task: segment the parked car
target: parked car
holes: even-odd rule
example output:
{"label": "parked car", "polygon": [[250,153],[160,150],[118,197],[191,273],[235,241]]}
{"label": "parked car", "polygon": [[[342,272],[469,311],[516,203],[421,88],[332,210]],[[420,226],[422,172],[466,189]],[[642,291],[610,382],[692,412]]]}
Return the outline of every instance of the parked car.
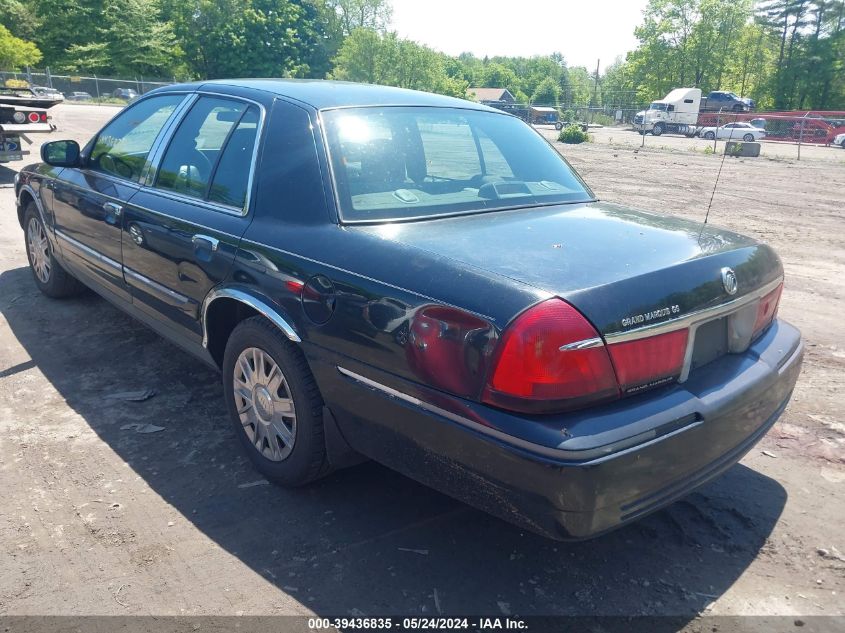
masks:
{"label": "parked car", "polygon": [[834,145],[838,145],[842,147],[843,148],[845,148],[845,132],[834,137],[833,142]]}
{"label": "parked car", "polygon": [[393,88],[318,81],[225,80],[157,88],[120,112],[82,149],[73,140],[43,144],[42,163],[24,168],[14,188],[34,283],[49,297],[69,297],[85,285],[221,372],[227,412],[239,441],[260,473],[283,485],[301,485],[366,456],[496,515],[552,538],[588,538],[666,506],[732,466],[761,438],[783,412],[798,378],[803,352],[800,333],[776,316],[784,270],[774,250],[752,239],[710,226],[599,201],[563,158],[532,127],[506,113],[459,99]]}
{"label": "parked car", "polygon": [[38,86],[31,86],[30,89],[34,94],[40,97],[47,97],[57,102],[62,102],[65,98],[64,94],[58,90],[53,88]]}
{"label": "parked car", "polygon": [[732,92],[722,91],[714,91],[709,93],[707,97],[702,97],[700,108],[701,112],[710,111],[726,111],[741,112],[753,110],[756,104],[752,99],[739,96]]}
{"label": "parked car", "polygon": [[700,129],[699,134],[701,137],[709,140],[716,139],[742,140],[748,142],[756,141],[761,139],[766,136],[766,131],[749,123],[743,122],[735,122],[716,127],[704,127]]}
{"label": "parked car", "polygon": [[75,91],[70,93],[66,96],[66,100],[71,101],[88,101],[93,100],[92,95],[86,92],[82,91]]}
{"label": "parked car", "polygon": [[113,91],[112,96],[116,98],[125,100],[130,101],[138,97],[138,93],[134,89],[128,88],[118,88]]}

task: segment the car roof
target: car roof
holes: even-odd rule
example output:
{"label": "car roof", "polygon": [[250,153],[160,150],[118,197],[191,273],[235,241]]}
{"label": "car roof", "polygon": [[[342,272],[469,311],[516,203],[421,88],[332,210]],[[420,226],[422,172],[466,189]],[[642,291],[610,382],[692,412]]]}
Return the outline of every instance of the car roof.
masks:
{"label": "car roof", "polygon": [[495,112],[501,111],[467,100],[424,92],[386,86],[327,80],[303,79],[226,79],[173,85],[155,91],[215,89],[225,92],[226,87],[257,90],[296,100],[320,110],[344,107],[359,107],[379,105],[453,107]]}

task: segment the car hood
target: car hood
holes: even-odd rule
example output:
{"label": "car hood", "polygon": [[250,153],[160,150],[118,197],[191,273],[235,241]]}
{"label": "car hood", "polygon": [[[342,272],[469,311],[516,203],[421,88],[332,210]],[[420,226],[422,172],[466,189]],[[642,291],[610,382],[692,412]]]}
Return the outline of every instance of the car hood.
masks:
{"label": "car hood", "polygon": [[418,222],[355,227],[364,231],[473,266],[571,301],[604,332],[620,331],[625,317],[669,308],[669,318],[732,300],[721,285],[721,269],[733,267],[739,279],[740,295],[755,290],[782,275],[782,267],[773,250],[742,235],[670,216],[631,209],[611,203],[599,202],[478,214]]}

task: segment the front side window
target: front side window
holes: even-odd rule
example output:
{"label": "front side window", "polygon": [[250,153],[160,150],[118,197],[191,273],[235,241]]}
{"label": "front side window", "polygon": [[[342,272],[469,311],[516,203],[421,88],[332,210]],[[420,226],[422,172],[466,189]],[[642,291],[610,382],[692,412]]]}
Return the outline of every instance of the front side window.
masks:
{"label": "front side window", "polygon": [[558,153],[534,131],[516,118],[503,114],[454,108],[410,107],[363,107],[325,111],[323,115],[332,167],[344,221],[377,221],[425,218],[460,213],[590,200],[594,197]]}
{"label": "front side window", "polygon": [[163,156],[155,184],[156,188],[239,208],[245,204],[247,185],[257,133],[259,114],[258,107],[239,101],[205,96],[197,100],[180,124]]}
{"label": "front side window", "polygon": [[150,97],[130,107],[107,125],[99,134],[89,157],[88,166],[92,170],[131,180],[139,180],[151,148],[157,136],[184,96],[179,94]]}

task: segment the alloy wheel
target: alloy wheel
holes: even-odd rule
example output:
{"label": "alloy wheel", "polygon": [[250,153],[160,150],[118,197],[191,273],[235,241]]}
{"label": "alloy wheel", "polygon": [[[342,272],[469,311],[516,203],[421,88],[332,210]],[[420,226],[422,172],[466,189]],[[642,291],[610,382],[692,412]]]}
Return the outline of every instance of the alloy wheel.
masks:
{"label": "alloy wheel", "polygon": [[29,252],[31,264],[37,278],[43,285],[49,282],[51,271],[51,262],[49,241],[42,225],[34,216],[30,221],[27,230],[27,244]]}
{"label": "alloy wheel", "polygon": [[241,352],[235,364],[233,379],[235,405],[241,423],[246,434],[252,444],[261,455],[272,461],[281,462],[289,456],[294,446],[296,437],[296,416],[293,397],[286,378],[279,366],[267,352],[255,347],[248,347]]}

